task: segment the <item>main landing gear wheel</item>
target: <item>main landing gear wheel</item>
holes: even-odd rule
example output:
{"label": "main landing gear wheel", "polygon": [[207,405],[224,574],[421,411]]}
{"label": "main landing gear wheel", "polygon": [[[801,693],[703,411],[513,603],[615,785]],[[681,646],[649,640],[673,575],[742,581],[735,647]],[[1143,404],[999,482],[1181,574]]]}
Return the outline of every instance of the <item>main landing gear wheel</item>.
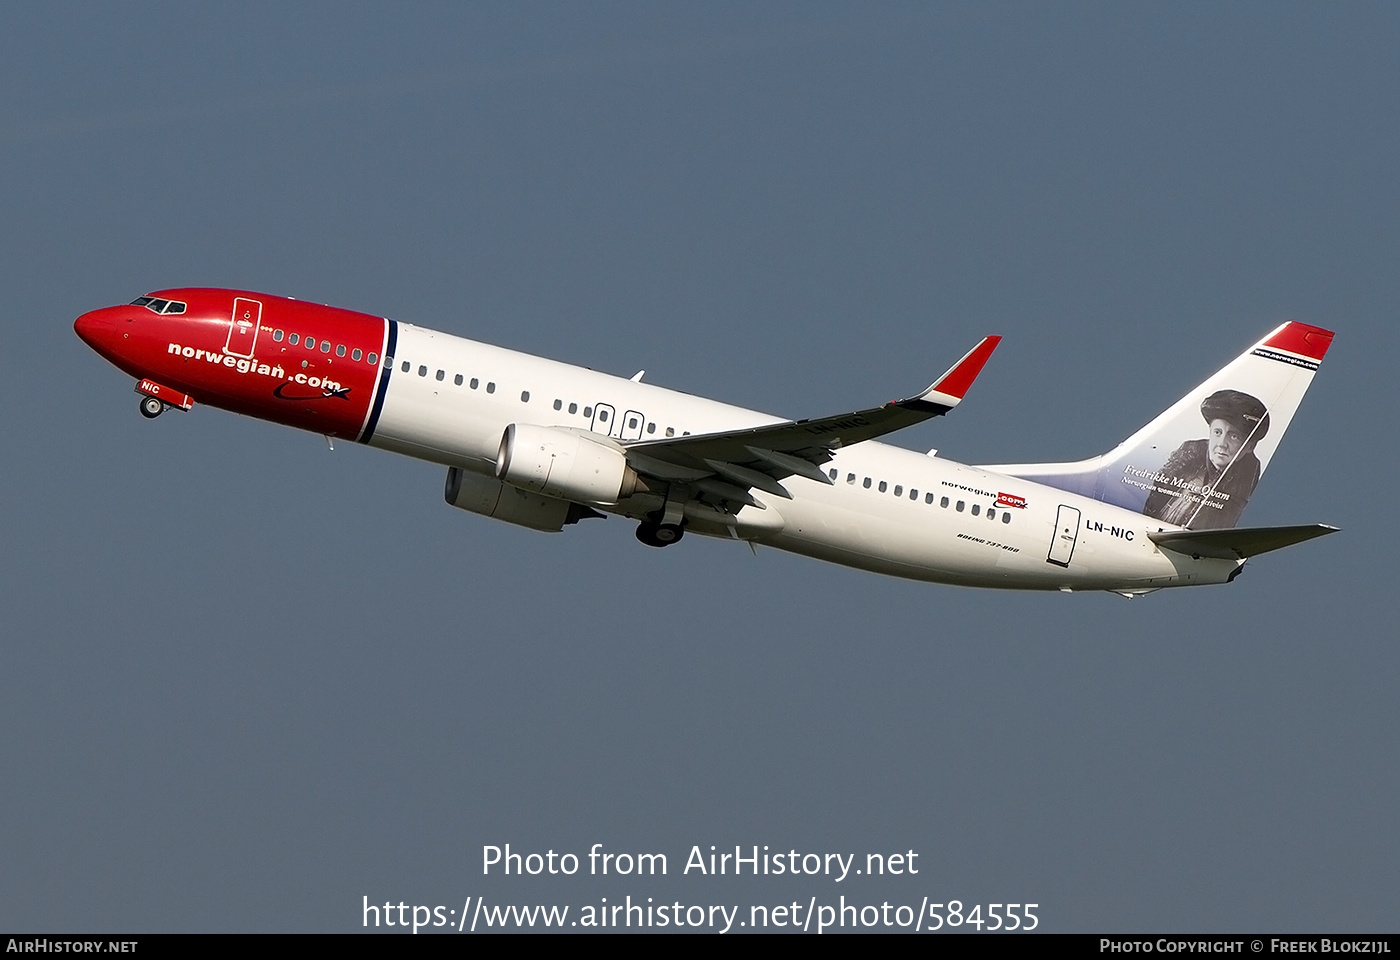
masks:
{"label": "main landing gear wheel", "polygon": [[637,527],[636,536],[639,541],[649,546],[658,547],[667,546],[680,540],[684,534],[682,526],[677,524],[660,524],[644,521]]}
{"label": "main landing gear wheel", "polygon": [[142,416],[149,419],[153,419],[159,416],[165,410],[165,404],[160,400],[154,397],[145,396],[141,399],[139,408]]}

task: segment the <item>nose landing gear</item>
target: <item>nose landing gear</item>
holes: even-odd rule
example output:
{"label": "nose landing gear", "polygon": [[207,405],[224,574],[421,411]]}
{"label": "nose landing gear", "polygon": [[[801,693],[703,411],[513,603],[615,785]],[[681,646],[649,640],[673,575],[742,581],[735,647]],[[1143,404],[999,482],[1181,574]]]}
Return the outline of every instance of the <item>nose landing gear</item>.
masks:
{"label": "nose landing gear", "polygon": [[165,409],[173,407],[187,412],[193,406],[194,400],[189,396],[181,392],[165,386],[147,378],[138,383],[135,390],[140,396],[139,409],[142,416],[148,419],[156,419]]}

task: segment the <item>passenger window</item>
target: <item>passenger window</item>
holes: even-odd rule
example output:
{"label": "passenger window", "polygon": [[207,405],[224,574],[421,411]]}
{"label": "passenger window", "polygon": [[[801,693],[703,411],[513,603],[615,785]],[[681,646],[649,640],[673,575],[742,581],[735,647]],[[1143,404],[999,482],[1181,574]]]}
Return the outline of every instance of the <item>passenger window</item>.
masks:
{"label": "passenger window", "polygon": [[522,391],[521,396],[521,402],[529,402],[530,396],[529,391]]}
{"label": "passenger window", "polygon": [[656,425],[653,421],[647,425],[647,434],[654,434],[656,431]]}
{"label": "passenger window", "polygon": [[598,415],[600,422],[607,422],[608,418],[608,410],[600,410]]}
{"label": "passenger window", "polygon": [[478,389],[479,383],[478,378],[471,378],[469,385],[470,389],[474,390]]}
{"label": "passenger window", "polygon": [[440,382],[445,379],[445,370],[440,369],[436,371],[435,379]]}
{"label": "passenger window", "polygon": [[353,360],[359,362],[362,358],[363,354],[361,348],[354,348],[351,355]]}
{"label": "passenger window", "polygon": [[867,489],[871,488],[872,482],[872,478],[866,477],[863,481],[863,487]]}
{"label": "passenger window", "polygon": [[960,500],[956,504],[955,508],[958,513],[964,511],[965,506],[965,502]]}
{"label": "passenger window", "polygon": [[940,502],[941,508],[947,508],[950,502],[948,497],[943,497]]}
{"label": "passenger window", "polygon": [[827,472],[830,479],[835,480],[838,475],[838,469],[833,468]]}
{"label": "passenger window", "polygon": [[322,353],[329,353],[331,345],[328,340],[321,341],[320,349]]}
{"label": "passenger window", "polygon": [[849,485],[854,485],[857,478],[854,473],[848,473],[846,481]]}
{"label": "passenger window", "polygon": [[586,405],[583,410],[583,416],[586,418],[592,418],[592,408]]}
{"label": "passenger window", "polygon": [[996,514],[994,509],[989,507],[987,511],[987,516],[989,520],[994,520]]}
{"label": "passenger window", "polygon": [[493,394],[495,390],[496,384],[493,382],[488,382],[486,388],[486,392],[489,394]]}
{"label": "passenger window", "polygon": [[980,515],[980,504],[974,503],[971,507],[971,515],[975,517]]}
{"label": "passenger window", "polygon": [[561,399],[556,399],[553,404],[553,409],[556,411],[560,411],[563,405]]}
{"label": "passenger window", "polygon": [[418,372],[419,377],[426,377],[428,368],[424,365],[419,365]]}
{"label": "passenger window", "polygon": [[635,418],[630,418],[628,421],[628,429],[636,429],[638,425],[638,420]]}
{"label": "passenger window", "polygon": [[305,341],[305,345],[308,350],[315,350],[316,346],[316,339],[308,337]]}
{"label": "passenger window", "polygon": [[909,492],[909,499],[912,501],[917,501],[919,493],[917,489],[911,488]]}
{"label": "passenger window", "polygon": [[411,370],[411,365],[409,361],[403,361],[401,368],[402,372],[407,373]]}
{"label": "passenger window", "polygon": [[673,427],[667,427],[665,433],[666,437],[673,437],[675,432]]}
{"label": "passenger window", "polygon": [[454,384],[459,387],[463,385],[464,381],[463,375],[459,373],[454,378]]}
{"label": "passenger window", "polygon": [[887,489],[887,483],[884,481],[880,481],[878,485],[878,491],[881,493],[885,493]]}
{"label": "passenger window", "polygon": [[1011,519],[1011,515],[1009,511],[1002,514],[1002,522],[1008,525]]}
{"label": "passenger window", "polygon": [[338,345],[336,348],[336,355],[339,357],[344,357],[346,354],[346,347],[343,345]]}
{"label": "passenger window", "polygon": [[367,362],[371,365],[376,365],[378,362],[378,357],[377,353],[372,352],[367,355]]}
{"label": "passenger window", "polygon": [[280,329],[276,329],[273,334],[273,338],[275,342],[281,342],[284,336],[284,332]]}
{"label": "passenger window", "polygon": [[296,333],[291,333],[288,337],[288,343],[291,345],[297,345],[300,336]]}
{"label": "passenger window", "polygon": [[902,496],[903,489],[901,485],[896,485],[893,491],[893,495],[896,497]]}
{"label": "passenger window", "polygon": [[578,407],[576,403],[571,402],[568,406],[568,413],[573,414],[577,413]]}

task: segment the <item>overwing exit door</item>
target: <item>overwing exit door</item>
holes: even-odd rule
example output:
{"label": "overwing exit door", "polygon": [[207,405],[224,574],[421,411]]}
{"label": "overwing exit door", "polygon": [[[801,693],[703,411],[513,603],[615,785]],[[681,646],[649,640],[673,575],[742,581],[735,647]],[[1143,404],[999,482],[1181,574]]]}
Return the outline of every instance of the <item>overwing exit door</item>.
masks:
{"label": "overwing exit door", "polygon": [[635,410],[628,410],[621,419],[621,424],[619,438],[624,441],[641,439],[646,416]]}
{"label": "overwing exit door", "polygon": [[612,435],[615,417],[615,409],[609,404],[595,404],[591,427],[592,431],[607,435]]}

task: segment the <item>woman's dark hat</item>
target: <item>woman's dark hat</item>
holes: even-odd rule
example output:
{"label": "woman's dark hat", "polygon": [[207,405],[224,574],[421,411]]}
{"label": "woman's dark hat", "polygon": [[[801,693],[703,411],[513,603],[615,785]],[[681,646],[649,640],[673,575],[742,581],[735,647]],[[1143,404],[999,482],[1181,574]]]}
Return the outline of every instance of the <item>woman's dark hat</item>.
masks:
{"label": "woman's dark hat", "polygon": [[1255,444],[1267,434],[1269,427],[1269,417],[1265,406],[1254,396],[1235,390],[1221,390],[1212,394],[1204,400],[1201,406],[1201,413],[1207,423],[1221,418],[1236,427]]}

